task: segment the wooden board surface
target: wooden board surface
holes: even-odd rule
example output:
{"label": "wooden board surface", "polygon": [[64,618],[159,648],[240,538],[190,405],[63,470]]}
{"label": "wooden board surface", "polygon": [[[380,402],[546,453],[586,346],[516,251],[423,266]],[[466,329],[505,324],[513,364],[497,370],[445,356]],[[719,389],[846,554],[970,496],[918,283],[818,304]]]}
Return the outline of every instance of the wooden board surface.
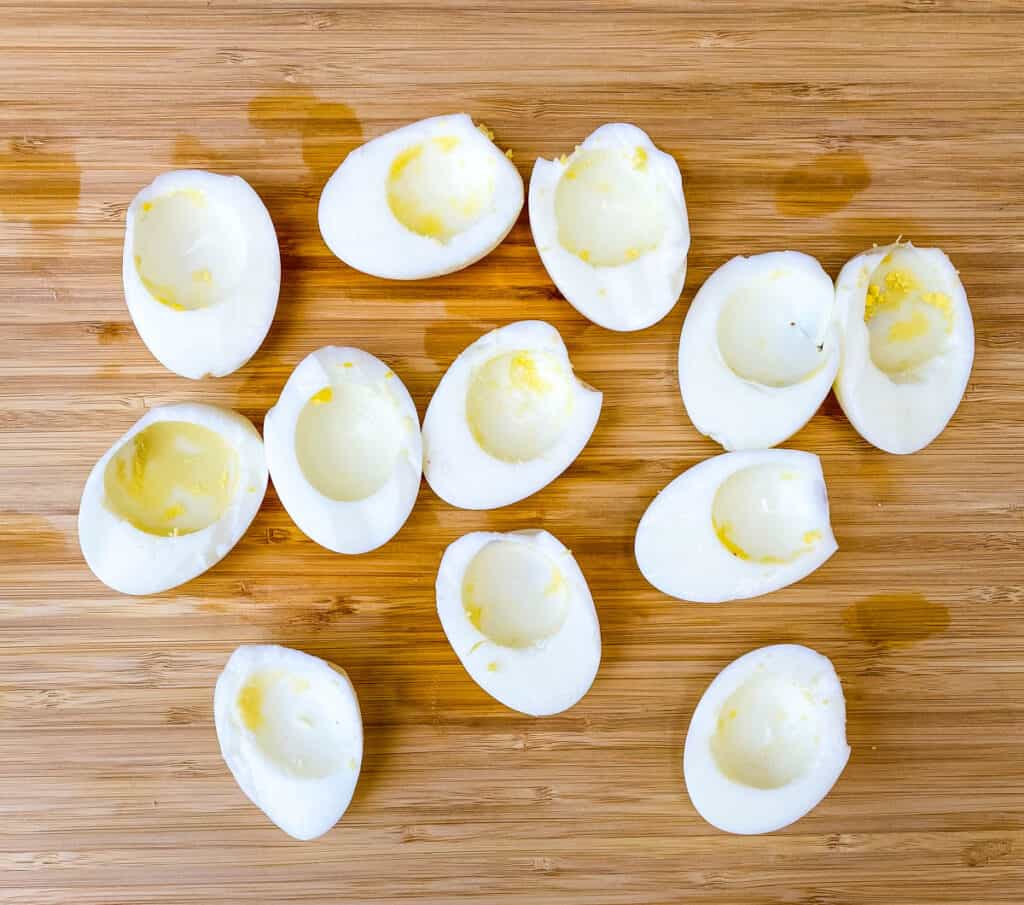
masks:
{"label": "wooden board surface", "polygon": [[[1024,509],[1023,102],[1024,7],[1017,3],[710,3],[316,4],[305,2],[1,2],[0,26],[0,902],[33,905],[344,902],[767,903],[1017,903],[1024,899]],[[411,518],[396,540],[373,554],[345,559],[315,546],[297,531],[272,491],[244,540],[218,567],[178,590],[139,600],[113,594],[90,575],[78,551],[75,524],[80,488],[94,460],[147,408],[192,399],[236,407],[259,424],[297,361],[323,343],[356,344],[386,359],[405,380],[422,413],[441,374],[461,348],[484,331],[521,317],[545,318],[562,330],[579,374],[606,393],[594,439],[564,477],[525,502],[493,513],[455,511],[423,487]],[[850,255],[901,235],[946,249],[962,273],[975,316],[978,357],[961,410],[935,445],[907,459],[884,455],[859,440],[833,400],[788,445],[822,455],[840,553],[804,583],[762,599],[711,608],[674,602],[646,586],[631,557],[633,530],[649,499],[675,474],[718,450],[687,423],[674,366],[681,320],[698,285],[730,255],[792,247],[818,256],[833,276]],[[463,109],[488,124],[527,176],[535,156],[563,153],[603,121],[634,121],[681,163],[694,234],[683,300],[659,326],[627,337],[591,326],[558,297],[533,248],[524,212],[507,241],[479,265],[434,281],[398,285],[360,275],[330,256],[317,231],[315,205],[327,175],[356,144],[415,118]],[[279,314],[260,353],[235,375],[194,384],[159,367],[136,336],[121,295],[120,258],[125,205],[159,171],[186,165],[242,174],[263,196],[278,228],[284,265]],[[741,839],[716,832],[694,813],[679,769],[686,723],[706,683],[737,654],[779,640],[810,644],[833,659],[846,688],[852,759],[830,797],[806,819],[774,835]],[[433,577],[444,545],[468,530],[546,527],[573,549],[594,591],[604,637],[602,669],[590,694],[566,715],[535,721],[503,709],[471,683],[446,642],[434,612]],[[345,820],[318,843],[292,843],[243,798],[220,758],[212,722],[212,685],[230,651],[241,642],[281,642],[331,659],[348,669],[362,700],[367,742],[362,777]]]}

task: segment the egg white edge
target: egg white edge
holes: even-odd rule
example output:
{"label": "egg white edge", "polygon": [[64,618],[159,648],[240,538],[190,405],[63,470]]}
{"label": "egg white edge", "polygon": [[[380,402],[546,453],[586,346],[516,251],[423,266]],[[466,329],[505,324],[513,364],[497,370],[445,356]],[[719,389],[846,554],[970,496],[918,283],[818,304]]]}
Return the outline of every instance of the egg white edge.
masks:
{"label": "egg white edge", "polygon": [[[440,276],[469,266],[492,252],[510,232],[521,211],[525,194],[521,175],[507,156],[474,124],[469,114],[459,113],[420,120],[374,138],[349,153],[325,185],[318,206],[319,228],[325,243],[334,255],[356,270],[381,278],[408,280]],[[387,198],[387,180],[394,158],[411,145],[453,133],[485,151],[496,162],[492,208],[471,226],[444,243],[411,231],[393,216]]]}
{"label": "egg white edge", "polygon": [[[226,376],[244,365],[260,348],[275,317],[280,287],[280,253],[275,227],[261,198],[243,177],[222,175],[199,170],[177,170],[163,173],[138,193],[127,208],[122,270],[125,300],[137,332],[153,356],[172,372],[190,379]],[[206,192],[210,202],[233,208],[246,239],[245,275],[231,295],[206,308],[178,311],[156,300],[142,282],[134,263],[134,226],[142,204],[183,188]]]}
{"label": "egg white edge", "polygon": [[[840,333],[835,311],[835,289],[831,279],[816,259],[801,252],[786,251],[735,257],[718,268],[702,285],[690,305],[681,331],[678,358],[678,374],[680,390],[688,416],[696,429],[728,450],[766,448],[782,443],[802,428],[817,412],[833,384],[840,362]],[[827,349],[827,357],[819,369],[808,379],[788,387],[771,387],[748,380],[734,373],[723,359],[717,340],[717,325],[724,303],[729,299],[724,287],[747,268],[755,272],[772,267],[772,261],[791,268],[794,260],[820,283],[824,303],[827,307],[827,328],[821,339]],[[775,424],[773,431],[758,427],[769,419]],[[733,401],[729,406],[722,405],[725,393],[733,394]],[[757,419],[748,416],[751,411],[757,411]]]}
{"label": "egg white edge", "polygon": [[[302,360],[289,377],[275,405],[267,413],[264,423],[264,433],[269,471],[279,498],[295,525],[313,541],[334,552],[348,554],[361,554],[386,544],[405,524],[416,502],[422,471],[422,442],[419,418],[414,403],[403,382],[388,365],[371,354],[357,348],[327,346],[312,352]],[[339,379],[345,382],[368,383],[383,386],[398,409],[406,431],[406,442],[387,481],[370,496],[358,501],[339,501],[327,497],[306,480],[296,454],[294,438],[299,415],[312,395]],[[344,368],[345,362],[351,362],[352,368]],[[334,381],[328,374],[335,372]]]}
{"label": "egg white edge", "polygon": [[[759,596],[773,592],[803,579],[819,568],[838,548],[830,523],[828,496],[820,459],[813,453],[784,449],[728,452],[702,461],[683,472],[658,493],[641,518],[635,535],[634,552],[639,569],[648,582],[663,593],[681,600],[698,603],[719,603]],[[731,475],[744,468],[763,464],[778,464],[808,474],[821,485],[824,516],[820,538],[815,547],[790,563],[766,564],[743,560],[730,553],[717,538],[712,523],[712,505],[719,486]],[[706,545],[692,547],[693,534],[680,538],[676,525],[683,518],[706,518]],[[721,588],[703,577],[717,575],[737,576]],[[693,501],[689,507],[680,506],[689,498]],[[658,563],[668,563],[667,569]]]}
{"label": "egg white edge", "polygon": [[[112,444],[91,470],[83,489],[78,518],[80,546],[88,566],[101,582],[121,593],[139,595],[158,593],[183,584],[208,570],[225,556],[248,530],[264,498],[268,477],[263,441],[250,420],[233,410],[198,403],[182,403],[161,406],[150,410]],[[112,456],[137,433],[157,421],[184,421],[212,429],[236,450],[239,463],[236,497],[220,519],[200,531],[176,537],[161,537],[141,531],[105,506],[104,470]]]}
{"label": "egg white edge", "polygon": [[[800,819],[812,810],[828,795],[845,768],[851,753],[846,737],[846,715],[845,698],[840,680],[830,660],[812,649],[796,644],[779,644],[756,649],[743,655],[724,668],[705,689],[691,718],[684,745],[683,762],[684,783],[693,806],[703,819],[720,830],[736,834],[759,834],[780,829]],[[784,668],[775,671],[815,689],[822,718],[822,744],[815,763],[805,776],[778,789],[760,789],[735,782],[722,774],[709,745],[717,727],[718,714],[726,701],[759,667],[780,660]]]}
{"label": "egg white edge", "polygon": [[[345,670],[333,663],[297,650],[277,645],[242,645],[234,651],[217,680],[214,693],[214,724],[222,756],[234,779],[247,798],[284,832],[301,841],[311,840],[326,833],[340,820],[350,804],[360,775],[363,750],[363,726],[357,694]],[[237,721],[235,701],[247,678],[261,669],[288,668],[298,673],[328,672],[330,680],[343,689],[343,697],[350,706],[345,716],[352,728],[354,747],[350,755],[356,763],[354,768],[346,766],[323,778],[301,778],[290,775],[265,755],[248,729]],[[275,803],[283,800],[299,806],[300,814],[282,813]],[[342,795],[333,794],[340,787]]]}
{"label": "egg white edge", "polygon": [[[918,451],[931,443],[943,432],[962,402],[973,366],[975,342],[973,319],[965,289],[951,260],[939,248],[918,248],[910,242],[898,242],[859,253],[844,265],[837,280],[837,306],[842,325],[842,359],[834,386],[835,395],[848,420],[864,440],[885,452],[902,455]],[[908,247],[919,253],[943,280],[943,288],[954,306],[955,325],[949,348],[920,369],[921,381],[895,384],[871,359],[869,331],[863,318],[869,278],[884,256],[895,249]],[[931,403],[934,393],[934,380],[948,379],[952,391],[941,393],[946,403],[936,407],[929,421],[921,420],[922,425],[908,442],[889,442],[880,435],[869,408],[859,398],[872,387],[876,393],[900,399],[904,418],[916,421],[915,413]],[[868,384],[868,390],[861,387],[862,382]]]}
{"label": "egg white edge", "polygon": [[[610,123],[597,128],[578,148],[587,151],[611,148],[642,146],[648,153],[647,165],[659,176],[668,198],[666,231],[658,247],[634,261],[614,267],[595,267],[563,248],[558,240],[555,195],[559,181],[572,162],[572,154],[565,161],[538,158],[534,164],[529,187],[529,221],[534,242],[549,277],[568,302],[583,316],[604,328],[621,332],[642,330],[662,320],[676,306],[684,285],[690,236],[687,211],[680,170],[674,158],[656,147],[646,132],[631,124]],[[655,262],[669,263],[678,261],[677,266],[667,270]],[[636,286],[644,287],[644,295],[639,299],[632,289]],[[581,291],[593,285],[594,293]]]}
{"label": "egg white edge", "polygon": [[552,482],[570,466],[586,446],[596,426],[604,394],[575,378],[573,411],[557,443],[539,457],[523,463],[509,463],[491,456],[476,441],[467,423],[466,398],[474,369],[496,355],[521,350],[551,354],[565,360],[571,372],[572,366],[565,344],[556,328],[542,321],[519,321],[489,332],[472,343],[455,359],[442,378],[428,406],[423,422],[424,476],[434,492],[451,505],[465,509],[482,510],[502,507],[527,498]]}
{"label": "egg white edge", "polygon": [[[447,639],[468,674],[479,687],[504,706],[531,716],[547,716],[562,712],[578,703],[588,692],[597,674],[601,657],[601,638],[598,617],[587,581],[570,550],[548,531],[531,529],[509,532],[474,532],[460,537],[447,547],[442,557],[436,580],[436,595],[438,615]],[[558,633],[528,648],[512,648],[494,643],[473,625],[462,603],[462,582],[467,566],[483,547],[494,541],[508,541],[535,546],[548,556],[563,573],[571,592],[565,619]],[[500,668],[493,672],[488,671],[487,664],[495,660]]]}

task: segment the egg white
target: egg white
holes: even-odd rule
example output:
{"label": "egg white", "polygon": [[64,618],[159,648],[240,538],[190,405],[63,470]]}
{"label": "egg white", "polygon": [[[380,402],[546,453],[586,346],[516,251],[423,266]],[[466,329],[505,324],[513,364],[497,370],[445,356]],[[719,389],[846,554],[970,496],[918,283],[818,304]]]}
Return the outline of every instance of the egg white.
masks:
{"label": "egg white", "polygon": [[[588,584],[570,551],[551,534],[540,529],[505,533],[477,532],[460,537],[446,549],[439,568],[436,584],[437,609],[446,637],[469,675],[481,688],[505,706],[535,717],[562,712],[577,703],[588,691],[596,675],[601,657],[600,627]],[[564,616],[554,632],[531,643],[510,645],[504,635],[492,639],[472,618],[466,608],[466,573],[482,550],[496,544],[522,548],[520,559],[498,559],[499,574],[488,576],[492,589],[508,592],[507,603],[518,598],[524,608],[530,603],[524,596],[536,581],[538,568],[542,584],[551,580],[551,593],[564,607]],[[505,613],[514,626],[513,614]]]}
{"label": "egg white", "polygon": [[524,192],[521,175],[482,126],[478,128],[466,113],[426,118],[382,135],[351,151],[329,180],[319,202],[319,224],[323,239],[333,253],[351,267],[377,277],[406,280],[437,276],[464,268],[490,253],[510,231],[522,208]]}
{"label": "egg white", "polygon": [[[384,544],[398,532],[412,511],[418,493],[422,467],[422,446],[419,421],[415,406],[404,384],[385,363],[361,349],[330,346],[311,353],[293,370],[275,406],[267,413],[264,428],[268,465],[278,495],[295,524],[309,537],[331,551],[350,554],[364,553]],[[334,498],[308,478],[298,455],[297,428],[306,406],[326,392],[339,396],[348,390],[361,394],[358,401],[366,400],[358,419],[344,425],[338,439],[350,445],[360,443],[363,466],[375,448],[381,457],[395,459],[382,483],[375,475],[375,488],[365,496],[345,494],[356,498]],[[349,464],[328,454],[323,461],[343,469]]]}
{"label": "egg white", "polygon": [[[262,439],[249,420],[234,411],[209,405],[184,403],[160,406],[149,411],[109,448],[92,469],[83,490],[78,517],[79,542],[86,562],[99,580],[120,593],[139,595],[157,593],[180,585],[203,573],[223,558],[245,533],[254,518],[265,495],[268,475]],[[141,530],[108,506],[104,480],[107,465],[119,450],[148,427],[160,421],[183,422],[207,428],[217,434],[237,454],[238,472],[235,479],[234,498],[220,518],[201,530],[179,536],[160,536]]]}
{"label": "egg white", "polygon": [[635,535],[635,557],[646,581],[670,596],[693,602],[714,603],[763,595],[799,581],[821,566],[838,548],[829,521],[828,498],[820,461],[815,454],[783,449],[730,452],[705,460],[682,473],[660,492],[643,515]]}
{"label": "egg white", "polygon": [[[673,157],[657,148],[645,132],[633,125],[616,123],[601,126],[570,154],[554,160],[537,159],[532,173],[529,191],[529,214],[533,239],[548,274],[564,297],[585,317],[608,330],[633,331],[649,327],[666,316],[676,303],[683,288],[690,237],[681,174]],[[621,243],[636,242],[622,253]]]}
{"label": "egg white", "polygon": [[244,645],[234,650],[216,684],[214,696],[214,722],[223,759],[244,794],[279,828],[297,840],[310,840],[322,835],[336,824],[350,804],[359,777],[363,750],[362,720],[356,693],[345,671],[333,664],[296,650],[274,645]]}
{"label": "egg white", "polygon": [[280,254],[274,226],[262,200],[243,178],[195,170],[164,172],[135,196],[127,210],[122,272],[125,298],[134,324],[147,348],[168,369],[189,379],[227,375],[244,365],[261,346],[275,315],[280,285]]}
{"label": "egg white", "polygon": [[786,251],[734,258],[717,269],[703,284],[690,306],[681,332],[678,364],[679,382],[684,404],[694,427],[729,450],[767,448],[782,442],[798,431],[813,415],[829,391],[839,366],[840,344],[833,282],[814,258],[798,252]]}
{"label": "egg white", "polygon": [[[850,423],[866,441],[888,453],[907,454],[920,450],[938,437],[957,410],[966,388],[974,358],[974,327],[966,292],[952,263],[942,251],[899,242],[861,253],[844,265],[837,282],[837,303],[843,331],[842,363],[833,389]],[[873,341],[865,316],[868,296],[874,286],[884,296],[888,287],[875,274],[894,264],[917,284],[911,293],[925,293],[935,304],[928,304],[909,298],[902,310],[878,312],[879,326],[891,337],[901,331],[915,335],[918,319],[926,330],[903,341],[885,341],[884,334]],[[901,347],[923,359],[904,369],[897,366]],[[875,362],[876,353],[885,356],[881,366]]]}
{"label": "egg white", "polygon": [[843,771],[850,755],[845,728],[845,700],[842,687],[830,660],[810,649],[796,644],[779,644],[750,651],[724,668],[706,689],[691,719],[686,736],[683,759],[684,782],[697,813],[716,828],[735,834],[757,834],[775,831],[800,819],[824,799]]}
{"label": "egg white", "polygon": [[[424,474],[433,491],[451,505],[467,509],[490,509],[508,505],[532,495],[559,476],[584,449],[598,421],[603,395],[575,378],[563,339],[555,328],[542,321],[523,321],[507,325],[482,336],[463,351],[445,373],[430,402],[423,422]],[[468,405],[483,368],[501,356],[526,353],[532,362],[539,360],[562,372],[552,389],[566,401],[564,418],[558,425],[549,425],[548,445],[533,456],[514,462],[494,456],[482,447],[469,423]],[[514,436],[516,426],[509,419],[504,428]],[[526,444],[530,437],[519,437]]]}

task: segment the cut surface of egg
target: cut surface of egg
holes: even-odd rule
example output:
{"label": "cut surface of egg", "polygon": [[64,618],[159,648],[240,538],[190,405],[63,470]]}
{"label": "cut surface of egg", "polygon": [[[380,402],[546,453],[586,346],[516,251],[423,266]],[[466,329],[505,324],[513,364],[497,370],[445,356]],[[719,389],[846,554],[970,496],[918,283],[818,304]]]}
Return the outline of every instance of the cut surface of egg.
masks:
{"label": "cut surface of egg", "polygon": [[564,342],[556,329],[543,321],[516,322],[488,333],[467,347],[449,367],[432,397],[423,423],[424,475],[435,493],[450,504],[465,509],[490,509],[510,504],[536,493],[563,472],[583,450],[595,427],[602,403],[602,394],[575,378]]}
{"label": "cut surface of egg", "polygon": [[833,282],[814,258],[798,252],[786,251],[734,258],[716,270],[701,287],[690,306],[681,333],[678,362],[680,387],[685,408],[696,429],[729,450],[766,448],[785,441],[809,420],[829,392],[839,366],[840,342]]}
{"label": "cut surface of egg", "polygon": [[691,719],[684,746],[683,767],[685,784],[692,803],[703,818],[718,829],[737,834],[758,834],[780,829],[803,817],[827,795],[844,769],[851,753],[846,738],[845,698],[838,678],[830,660],[805,646],[781,643],[751,651],[728,665],[707,687]]}
{"label": "cut surface of egg", "polygon": [[243,793],[278,827],[297,840],[315,839],[332,828],[348,808],[360,773],[363,749],[362,721],[356,693],[345,671],[333,664],[305,653],[276,645],[244,645],[234,650],[216,684],[214,699],[214,721],[222,756]]}
{"label": "cut surface of egg", "polygon": [[248,529],[265,495],[268,475],[263,443],[256,429],[243,415],[220,407],[189,403],[160,406],[147,412],[95,464],[84,486],[78,516],[79,540],[84,557],[93,573],[112,589],[132,595],[157,593],[187,582],[207,570],[225,556]]}
{"label": "cut surface of egg", "polygon": [[830,525],[827,493],[820,462],[815,454],[790,450],[772,449],[726,453],[706,460],[685,471],[660,492],[643,515],[636,532],[635,553],[640,570],[649,583],[666,594],[686,601],[714,603],[763,595],[801,580],[823,564],[838,548]]}
{"label": "cut surface of egg", "polygon": [[570,551],[549,532],[529,530],[506,533],[478,532],[463,536],[448,546],[441,561],[436,584],[438,614],[448,640],[471,678],[485,691],[507,707],[532,716],[552,715],[571,707],[585,695],[594,680],[600,662],[601,644],[598,618],[587,582]]}
{"label": "cut surface of egg", "polygon": [[422,464],[422,448],[417,410],[403,383],[385,363],[361,349],[331,346],[313,352],[296,367],[284,387],[276,405],[266,415],[264,430],[268,464],[277,494],[296,525],[310,538],[334,552],[359,554],[381,546],[399,531],[413,508],[419,488]]}
{"label": "cut surface of egg", "polygon": [[560,292],[581,314],[602,327],[620,331],[640,330],[660,321],[676,303],[683,288],[690,237],[681,174],[673,157],[657,148],[646,133],[631,124],[614,123],[601,126],[571,153],[553,160],[537,159],[532,173],[529,191],[529,215],[533,238],[545,268]]}
{"label": "cut surface of egg", "polygon": [[475,125],[467,114],[454,114],[424,119],[380,136],[351,152],[327,182],[318,205],[321,235],[332,252],[349,266],[373,276],[395,279],[418,279],[450,273],[474,263],[492,251],[508,234],[523,207],[523,180],[507,155],[496,146],[485,127]]}
{"label": "cut surface of egg", "polygon": [[194,170],[165,172],[137,194],[127,211],[122,274],[126,301],[138,333],[152,354],[169,370],[187,378],[227,375],[245,364],[260,347],[276,312],[280,283],[280,256],[274,225],[260,197],[243,178]]}
{"label": "cut surface of egg", "polygon": [[955,267],[942,251],[900,242],[861,253],[844,265],[837,282],[837,305],[843,328],[843,359],[835,385],[835,393],[849,421],[865,440],[884,451],[899,454],[912,453],[928,445],[941,433],[957,409],[966,388],[974,357],[974,326],[966,294]]}

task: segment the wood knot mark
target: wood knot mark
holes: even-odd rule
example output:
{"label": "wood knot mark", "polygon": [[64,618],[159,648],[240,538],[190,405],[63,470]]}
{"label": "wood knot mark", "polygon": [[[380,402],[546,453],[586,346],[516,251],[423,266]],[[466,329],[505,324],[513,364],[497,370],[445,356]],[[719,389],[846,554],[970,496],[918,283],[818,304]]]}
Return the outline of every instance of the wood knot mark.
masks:
{"label": "wood knot mark", "polygon": [[1009,855],[1013,849],[1013,842],[1009,839],[997,839],[995,840],[984,840],[967,845],[962,852],[962,859],[965,865],[972,867],[981,867],[992,861]]}
{"label": "wood knot mark", "polygon": [[422,826],[410,825],[404,825],[399,828],[399,837],[401,843],[411,843],[429,841],[433,838],[428,828]]}
{"label": "wood knot mark", "polygon": [[126,323],[116,322],[96,322],[86,325],[86,332],[91,335],[95,336],[101,345],[108,345],[122,340],[127,336],[130,331],[130,325]]}
{"label": "wood knot mark", "polygon": [[199,722],[204,719],[198,708],[181,706],[176,706],[168,709],[166,716],[166,723],[170,725],[190,725]]}
{"label": "wood knot mark", "polygon": [[267,528],[265,532],[265,542],[268,544],[279,544],[288,542],[291,538],[289,530],[285,528]]}
{"label": "wood knot mark", "polygon": [[550,875],[558,873],[559,869],[557,865],[553,859],[546,856],[532,858],[530,862],[531,869],[535,871]]}

